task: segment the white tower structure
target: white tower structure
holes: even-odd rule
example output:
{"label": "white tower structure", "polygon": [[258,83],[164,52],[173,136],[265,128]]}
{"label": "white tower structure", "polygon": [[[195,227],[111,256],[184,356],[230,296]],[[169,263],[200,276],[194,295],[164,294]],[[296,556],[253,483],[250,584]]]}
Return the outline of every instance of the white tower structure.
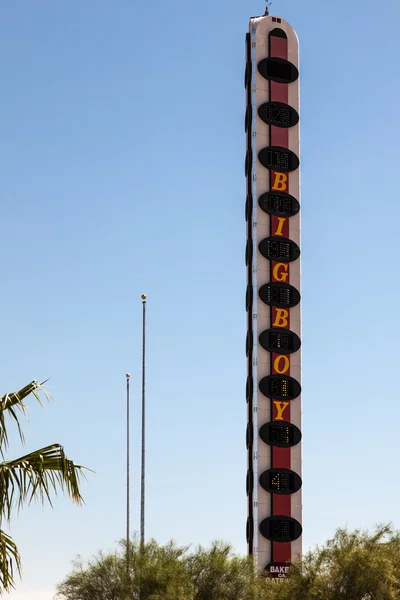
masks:
{"label": "white tower structure", "polygon": [[248,411],[247,440],[248,460],[247,483],[248,509],[247,532],[248,552],[256,556],[258,566],[266,568],[272,577],[286,577],[290,563],[300,561],[302,549],[301,408],[300,211],[299,130],[299,51],[297,34],[284,19],[267,15],[251,18],[246,41],[246,112],[245,123],[247,142],[245,167],[247,182],[246,213],[247,235],[246,253],[247,285],[246,297],[247,323],[246,353],[248,366],[246,391]]}

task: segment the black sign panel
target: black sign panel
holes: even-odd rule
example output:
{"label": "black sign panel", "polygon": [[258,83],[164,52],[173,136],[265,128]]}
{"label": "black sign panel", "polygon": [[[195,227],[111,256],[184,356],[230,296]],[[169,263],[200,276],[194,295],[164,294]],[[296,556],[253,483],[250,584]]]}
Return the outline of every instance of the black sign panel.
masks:
{"label": "black sign panel", "polygon": [[[261,60],[258,64],[258,71],[266,79],[280,83],[292,83],[298,79],[299,73],[295,65],[284,59],[275,57],[270,57]],[[251,63],[250,65],[250,71],[251,69]]]}
{"label": "black sign panel", "polygon": [[247,473],[246,482],[246,489],[247,495],[249,495],[253,488],[254,482],[254,476],[253,471],[252,469],[248,469]]}
{"label": "black sign panel", "polygon": [[253,378],[250,374],[247,378],[246,385],[246,401],[248,402],[252,400],[253,394],[253,389],[254,385],[253,382]]}
{"label": "black sign panel", "polygon": [[265,424],[260,428],[259,433],[261,440],[265,443],[272,446],[283,448],[293,447],[301,441],[302,435],[300,429],[291,423],[283,421],[272,421]]}
{"label": "black sign panel", "polygon": [[295,493],[301,488],[302,481],[299,475],[290,469],[280,468],[273,468],[275,469],[270,469],[262,473],[259,478],[260,485],[268,492],[280,495],[287,495]]}
{"label": "black sign panel", "polygon": [[248,330],[246,338],[246,357],[250,357],[249,356],[252,351],[253,347],[253,332],[252,330]]}
{"label": "black sign panel", "polygon": [[301,340],[295,333],[289,330],[281,328],[272,328],[262,332],[259,337],[259,342],[264,349],[270,352],[275,352],[281,354],[290,354],[298,351],[301,345]]}
{"label": "black sign panel", "polygon": [[245,88],[246,88],[250,85],[252,76],[252,64],[250,60],[249,59],[246,63],[244,80]]}
{"label": "black sign panel", "polygon": [[247,105],[245,116],[245,130],[246,134],[250,129],[251,127],[252,117],[252,107],[250,103],[249,105]]}
{"label": "black sign panel", "polygon": [[247,241],[246,245],[245,258],[245,262],[246,266],[247,266],[252,263],[253,245],[252,239],[250,237]]}
{"label": "black sign panel", "polygon": [[249,449],[253,444],[253,428],[252,424],[248,423],[247,425],[246,434],[246,448]]}
{"label": "black sign panel", "polygon": [[297,305],[300,301],[300,294],[297,289],[290,285],[285,283],[275,282],[263,285],[259,290],[260,299],[266,304],[278,308],[291,308]]}
{"label": "black sign panel", "polygon": [[290,517],[284,516],[273,516],[265,519],[261,522],[259,528],[260,532],[265,538],[275,542],[291,542],[299,538],[302,534],[302,526],[298,521]]}
{"label": "black sign panel", "polygon": [[247,544],[253,538],[254,528],[254,523],[252,518],[250,517],[248,517],[246,525],[246,534]]}
{"label": "black sign panel", "polygon": [[266,238],[259,243],[259,250],[262,255],[269,260],[272,260],[286,262],[291,262],[297,260],[300,255],[300,249],[295,242],[287,238],[280,236],[270,236],[272,237]]}
{"label": "black sign panel", "polygon": [[246,311],[250,311],[252,309],[253,299],[253,288],[252,284],[248,284],[247,286],[246,293]]}
{"label": "black sign panel", "polygon": [[259,384],[259,389],[266,397],[277,400],[289,401],[298,397],[301,392],[301,387],[298,381],[290,376],[282,375],[269,375],[269,376],[262,378]]}
{"label": "black sign panel", "polygon": [[251,193],[248,193],[246,198],[245,211],[245,218],[247,222],[251,221],[253,208],[253,197]]}
{"label": "black sign panel", "polygon": [[258,110],[258,113],[260,117],[265,123],[284,128],[288,128],[296,125],[299,121],[299,116],[296,110],[285,103],[277,102],[268,102],[261,105]]}
{"label": "black sign panel", "polygon": [[258,202],[261,209],[265,212],[271,215],[283,217],[290,217],[298,214],[300,208],[299,201],[291,195],[284,192],[278,192],[272,191],[261,195]]}
{"label": "black sign panel", "polygon": [[270,146],[260,150],[258,154],[259,160],[264,167],[281,172],[291,172],[296,170],[299,166],[299,159],[295,153],[286,148],[278,146]]}
{"label": "black sign panel", "polygon": [[253,156],[251,148],[249,148],[246,153],[245,166],[245,176],[247,177],[250,172],[251,172],[252,162],[252,156]]}

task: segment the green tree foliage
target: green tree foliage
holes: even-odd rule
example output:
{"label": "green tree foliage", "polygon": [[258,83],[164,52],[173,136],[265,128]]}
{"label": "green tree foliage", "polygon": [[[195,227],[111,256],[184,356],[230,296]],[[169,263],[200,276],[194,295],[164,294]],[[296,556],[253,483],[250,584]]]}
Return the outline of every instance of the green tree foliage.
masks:
{"label": "green tree foliage", "polygon": [[185,568],[185,564],[182,558],[187,549],[178,547],[172,542],[165,546],[160,546],[153,540],[141,547],[138,541],[134,540],[130,545],[129,552],[129,570],[127,569],[126,550],[126,543],[121,541],[119,549],[116,553],[105,554],[101,553],[85,562],[80,558],[73,562],[73,572],[59,585],[57,598],[71,600],[122,600],[136,598],[142,600],[186,600],[191,591]]}
{"label": "green tree foliage", "polygon": [[[80,479],[82,468],[74,463],[66,457],[63,447],[59,444],[53,444],[13,460],[6,460],[5,454],[8,447],[9,438],[7,426],[9,421],[16,425],[22,444],[24,439],[19,417],[25,414],[25,398],[32,394],[40,404],[40,392],[50,399],[41,385],[34,381],[19,391],[0,397],[0,450],[2,461],[0,465],[0,523],[9,522],[15,509],[19,510],[34,500],[44,503],[48,501],[51,506],[51,496],[59,491],[63,492],[79,505],[82,501],[80,490]],[[17,546],[11,537],[0,528],[0,593],[10,590],[14,584],[14,576],[15,572],[21,573],[21,561]]]}
{"label": "green tree foliage", "polygon": [[193,586],[193,593],[189,600],[253,600],[257,592],[258,596],[264,588],[264,579],[254,577],[254,568],[252,560],[234,554],[230,545],[220,542],[214,542],[209,550],[200,547],[186,559],[188,573]]}
{"label": "green tree foliage", "polygon": [[172,543],[161,547],[153,540],[143,547],[135,540],[130,547],[130,559],[131,567],[127,576],[126,549],[122,542],[118,553],[105,555],[101,554],[87,562],[77,561],[72,572],[59,586],[57,599],[63,600],[295,600],[400,600],[400,534],[389,526],[381,526],[372,531],[348,531],[341,528],[324,546],[316,548],[305,556],[301,565],[293,568],[289,579],[284,581],[267,579],[263,576],[256,576],[251,560],[234,554],[228,544],[216,542],[208,549],[199,547],[192,551]]}
{"label": "green tree foliage", "polygon": [[190,592],[190,584],[186,575],[184,556],[187,549],[177,546],[172,542],[164,546],[160,546],[152,539],[150,542],[142,546],[136,541],[131,545],[130,552],[131,559],[130,578],[130,593],[129,598],[140,598],[140,600],[186,600]]}
{"label": "green tree foliage", "polygon": [[123,600],[128,597],[126,583],[126,565],[121,561],[121,557],[116,554],[107,554],[99,553],[97,556],[85,562],[79,556],[73,563],[73,571],[60,585],[58,589],[58,597],[73,600]]}
{"label": "green tree foliage", "polygon": [[199,547],[191,553],[188,548],[176,546],[173,542],[161,547],[153,539],[141,547],[136,539],[130,546],[130,570],[127,578],[126,547],[122,541],[118,553],[105,555],[101,554],[85,563],[80,559],[74,563],[72,573],[59,585],[57,599],[62,600],[234,600],[254,600],[256,591],[263,587],[264,582],[254,577],[254,570],[249,559],[234,555],[230,546],[216,541],[209,550]]}
{"label": "green tree foliage", "polygon": [[400,534],[390,526],[379,526],[373,532],[356,530],[352,533],[344,529],[337,530],[336,535],[323,546],[307,554],[304,558],[302,565],[293,570],[291,578],[286,582],[270,582],[266,590],[268,600],[391,600],[400,598]]}

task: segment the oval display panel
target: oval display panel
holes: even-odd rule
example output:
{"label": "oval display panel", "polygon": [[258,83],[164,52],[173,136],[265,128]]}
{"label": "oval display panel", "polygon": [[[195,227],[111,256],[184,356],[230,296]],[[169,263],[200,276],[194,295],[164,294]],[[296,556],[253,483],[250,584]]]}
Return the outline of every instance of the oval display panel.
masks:
{"label": "oval display panel", "polygon": [[250,33],[246,33],[245,43],[246,45],[246,57],[249,57],[250,55],[250,44],[251,38]]}
{"label": "oval display panel", "polygon": [[265,123],[279,127],[288,128],[296,125],[299,121],[299,116],[296,110],[285,103],[271,101],[261,105],[258,110],[258,114]]}
{"label": "oval display panel", "polygon": [[297,334],[289,330],[281,328],[270,328],[270,329],[263,331],[259,336],[260,345],[266,350],[270,352],[275,352],[281,354],[290,354],[298,351],[301,345],[301,340]]}
{"label": "oval display panel", "polygon": [[[266,79],[280,83],[291,83],[297,80],[299,75],[299,72],[296,66],[292,63],[284,59],[276,57],[270,57],[261,60],[258,64],[258,71]],[[250,74],[251,72],[251,65],[250,67]]]}
{"label": "oval display panel", "polygon": [[250,103],[249,105],[247,105],[245,116],[245,130],[246,134],[250,129],[251,127],[252,117],[252,107]]}
{"label": "oval display panel", "polygon": [[253,247],[253,243],[251,238],[250,237],[247,241],[246,245],[245,258],[245,262],[246,266],[249,266],[252,262]]}
{"label": "oval display panel", "polygon": [[252,178],[250,177],[248,177],[246,181],[247,183],[247,194],[251,194],[252,192]]}
{"label": "oval display panel", "polygon": [[279,308],[292,308],[300,302],[300,294],[297,289],[289,284],[278,282],[271,282],[273,283],[264,284],[259,290],[259,294],[260,298],[265,304]]}
{"label": "oval display panel", "polygon": [[252,73],[251,72],[252,70],[251,65],[251,61],[247,61],[246,63],[245,72],[244,82],[245,84],[245,88],[247,88],[251,82],[251,77]]}
{"label": "oval display panel", "polygon": [[254,479],[253,470],[248,469],[250,470],[247,471],[246,482],[246,492],[248,496],[251,491],[252,491],[254,483]]}
{"label": "oval display panel", "polygon": [[295,216],[299,212],[300,208],[299,201],[291,195],[284,192],[276,192],[272,191],[261,195],[258,202],[261,209],[268,214],[276,216],[287,217]]}
{"label": "oval display panel", "polygon": [[271,541],[284,543],[285,542],[291,542],[299,538],[302,534],[302,526],[297,520],[286,516],[274,516],[264,519],[260,524],[259,529],[261,534],[267,539]]}
{"label": "oval display panel", "polygon": [[292,240],[279,236],[270,236],[272,237],[266,238],[259,243],[259,250],[262,256],[270,260],[286,262],[291,262],[297,260],[300,255],[300,247]]}
{"label": "oval display panel", "polygon": [[254,526],[253,519],[250,517],[247,518],[246,529],[246,535],[247,543],[249,543],[253,538],[254,530]]}
{"label": "oval display panel", "polygon": [[248,193],[246,198],[245,211],[245,216],[246,222],[247,222],[251,221],[253,208],[253,197],[251,193]]}
{"label": "oval display panel", "polygon": [[292,377],[285,375],[270,375],[261,379],[259,386],[260,390],[266,397],[277,400],[292,400],[298,397],[301,392],[301,386],[299,382]]}
{"label": "oval display panel", "polygon": [[252,376],[248,376],[247,378],[246,385],[246,401],[249,402],[252,400],[253,396],[253,378]]}
{"label": "oval display panel", "polygon": [[299,166],[299,159],[296,154],[287,148],[279,146],[270,146],[260,150],[258,154],[259,160],[264,167],[281,172],[291,172],[296,170]]}
{"label": "oval display panel", "polygon": [[246,311],[250,311],[252,309],[253,299],[253,286],[250,284],[248,284],[246,292]]}
{"label": "oval display panel", "polygon": [[265,424],[260,428],[259,433],[261,440],[265,443],[272,446],[283,448],[289,448],[295,446],[301,441],[302,435],[300,429],[293,424],[285,421],[272,421]]}
{"label": "oval display panel", "polygon": [[260,485],[268,492],[280,495],[287,495],[295,493],[300,490],[302,483],[301,477],[292,470],[284,468],[274,468],[263,472],[259,478]]}
{"label": "oval display panel", "polygon": [[248,330],[246,338],[246,357],[250,357],[249,356],[252,351],[253,343],[253,332],[252,330]]}
{"label": "oval display panel", "polygon": [[246,153],[245,166],[245,176],[247,177],[250,172],[251,172],[252,162],[252,150],[250,149],[248,149]]}
{"label": "oval display panel", "polygon": [[249,449],[253,444],[253,428],[252,424],[248,423],[246,431],[246,448]]}

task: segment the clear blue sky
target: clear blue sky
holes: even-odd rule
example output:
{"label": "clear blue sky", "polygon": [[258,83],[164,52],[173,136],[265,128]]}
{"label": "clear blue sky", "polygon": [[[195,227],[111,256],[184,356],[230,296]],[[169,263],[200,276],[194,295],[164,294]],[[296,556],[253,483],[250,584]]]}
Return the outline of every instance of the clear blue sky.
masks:
{"label": "clear blue sky", "polygon": [[[11,391],[35,378],[52,377],[49,387],[57,402],[42,410],[30,403],[26,451],[60,441],[73,459],[97,471],[83,488],[87,507],[79,509],[60,497],[53,510],[32,506],[11,524],[24,560],[24,580],[12,598],[34,597],[34,590],[49,590],[66,574],[73,556],[110,548],[125,532],[125,372],[132,373],[133,408],[132,529],[139,525],[139,428],[141,293],[148,294],[148,456],[147,535],[164,542],[174,537],[179,543],[230,540],[239,551],[245,551],[245,381],[244,152],[244,39],[249,17],[264,12],[264,1],[206,0],[202,2],[111,0],[21,0],[0,6],[1,315],[2,391]],[[301,42],[304,461],[304,548],[326,540],[338,525],[369,526],[378,521],[400,522],[397,423],[400,416],[397,385],[400,287],[397,282],[400,214],[396,187],[400,132],[398,52],[399,0],[315,2],[273,0],[272,13],[281,15],[297,29]],[[15,435],[9,455],[22,453]]]}

